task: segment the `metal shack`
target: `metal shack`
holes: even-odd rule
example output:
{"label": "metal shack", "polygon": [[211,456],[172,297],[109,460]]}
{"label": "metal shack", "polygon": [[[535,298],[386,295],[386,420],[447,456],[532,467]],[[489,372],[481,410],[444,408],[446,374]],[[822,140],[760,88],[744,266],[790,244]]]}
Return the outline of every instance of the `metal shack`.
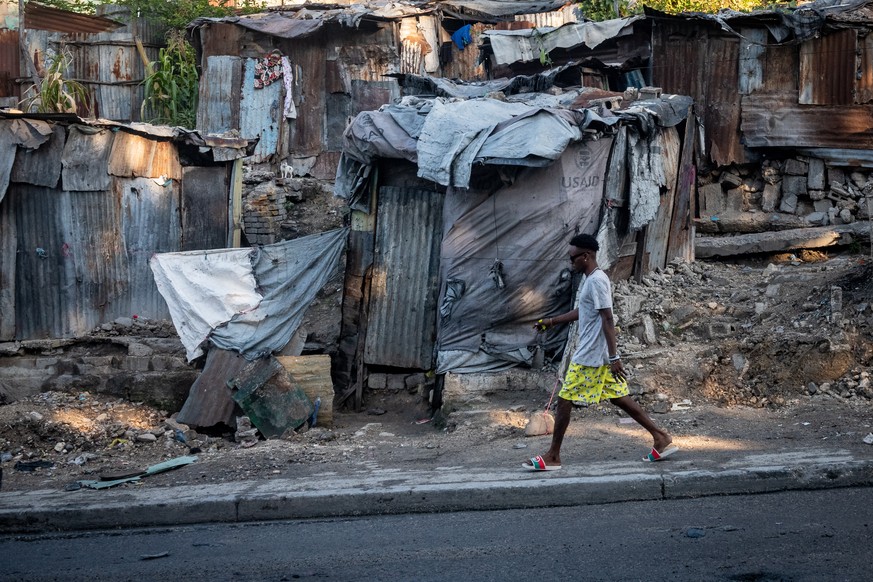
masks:
{"label": "metal shack", "polygon": [[[495,69],[527,74],[541,66],[534,49],[542,50],[556,65],[571,61],[585,63],[602,81],[600,88],[617,92],[640,82],[694,98],[701,131],[696,155],[698,168],[696,225],[700,232],[716,235],[741,234],[750,236],[731,245],[707,238],[698,239],[697,253],[699,257],[742,253],[752,249],[787,250],[843,244],[852,240],[846,233],[833,231],[870,217],[873,186],[873,39],[873,4],[867,0],[844,2],[820,0],[791,8],[768,9],[747,13],[723,11],[715,15],[694,14],[668,15],[647,10],[645,16],[598,23],[573,23],[543,31],[487,31],[484,42]],[[777,230],[785,234],[764,246],[753,235]],[[809,227],[823,230],[799,233]]]}
{"label": "metal shack", "polygon": [[404,79],[419,94],[430,84],[431,95],[408,95],[387,107],[358,115],[346,132],[335,189],[353,209],[348,251],[340,351],[333,373],[341,401],[355,395],[357,404],[367,382],[415,372],[445,374],[500,371],[515,366],[537,366],[545,353],[558,351],[568,335],[565,328],[538,338],[531,325],[539,317],[565,312],[573,301],[575,282],[566,262],[566,243],[574,233],[596,233],[602,245],[599,262],[614,279],[664,266],[673,259],[693,260],[691,213],[695,124],[689,97],[633,91],[617,96],[560,82],[580,75],[571,68],[541,76],[486,83],[461,84],[417,78]]}
{"label": "metal shack", "polygon": [[374,110],[402,95],[395,75],[409,73],[470,80],[487,78],[485,64],[479,60],[478,39],[484,30],[497,27],[532,27],[538,22],[556,24],[576,19],[563,0],[528,2],[481,0],[460,0],[444,2],[378,2],[307,2],[294,6],[277,8],[258,14],[221,19],[205,18],[192,22],[188,30],[193,45],[197,48],[202,70],[197,128],[209,132],[239,131],[241,136],[261,139],[250,162],[292,166],[295,175],[333,180],[342,145],[342,134],[350,119],[362,111]]}
{"label": "metal shack", "polygon": [[0,111],[0,341],[76,337],[117,318],[136,315],[148,319],[169,319],[169,311],[155,284],[148,262],[153,253],[238,246],[239,182],[234,161],[246,156],[252,145],[248,140],[222,138],[176,128],[84,120],[72,115],[31,116]]}

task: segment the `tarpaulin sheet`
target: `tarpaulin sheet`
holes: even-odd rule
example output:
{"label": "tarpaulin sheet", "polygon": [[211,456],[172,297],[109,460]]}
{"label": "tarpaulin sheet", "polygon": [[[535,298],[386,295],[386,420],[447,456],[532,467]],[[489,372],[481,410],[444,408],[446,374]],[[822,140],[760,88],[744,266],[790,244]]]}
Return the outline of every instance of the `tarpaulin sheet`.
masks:
{"label": "tarpaulin sheet", "polygon": [[236,351],[251,359],[281,350],[288,342],[301,323],[306,309],[335,270],[346,242],[347,228],[250,249],[229,249],[155,254],[150,262],[158,288],[168,305],[175,326],[185,347],[189,361],[202,354],[203,345],[207,340],[222,349]]}
{"label": "tarpaulin sheet", "polygon": [[643,17],[638,16],[630,18],[616,19],[598,22],[583,22],[569,23],[555,29],[544,31],[540,29],[529,29],[509,31],[488,31],[484,32],[490,42],[496,63],[505,65],[517,62],[526,62],[539,59],[541,54],[546,54],[556,49],[570,49],[581,46],[594,49],[605,41],[631,32],[629,25]]}
{"label": "tarpaulin sheet", "polygon": [[547,168],[525,168],[519,171],[513,184],[490,194],[448,189],[443,214],[444,236],[441,248],[441,287],[438,335],[438,372],[469,372],[499,369],[530,358],[537,343],[548,338],[537,337],[531,325],[537,318],[569,311],[572,300],[572,277],[567,256],[568,241],[577,232],[596,234],[602,205],[604,177],[613,139],[609,137],[594,141],[587,140],[570,145],[555,164]]}

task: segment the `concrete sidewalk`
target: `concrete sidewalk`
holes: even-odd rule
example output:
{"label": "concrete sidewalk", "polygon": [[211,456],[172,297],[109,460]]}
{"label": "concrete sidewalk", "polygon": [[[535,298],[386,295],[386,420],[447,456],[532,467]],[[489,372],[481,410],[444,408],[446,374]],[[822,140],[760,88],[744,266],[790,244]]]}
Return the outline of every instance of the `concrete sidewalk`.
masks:
{"label": "concrete sidewalk", "polygon": [[423,470],[381,469],[339,473],[329,471],[304,477],[169,487],[146,487],[131,485],[105,490],[0,492],[0,533],[61,531],[221,522],[231,522],[409,513],[564,506],[640,500],[678,499],[712,495],[723,495],[873,485],[873,459],[842,449],[801,449],[769,454],[747,454],[720,461],[673,457],[660,463],[610,462],[563,468],[558,471],[536,473],[505,467],[445,467]]}

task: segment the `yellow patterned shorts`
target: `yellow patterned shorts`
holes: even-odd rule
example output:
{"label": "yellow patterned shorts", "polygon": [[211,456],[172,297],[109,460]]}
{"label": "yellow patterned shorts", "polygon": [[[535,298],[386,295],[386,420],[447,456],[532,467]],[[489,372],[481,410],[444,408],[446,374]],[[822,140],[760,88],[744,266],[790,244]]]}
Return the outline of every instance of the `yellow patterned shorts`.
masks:
{"label": "yellow patterned shorts", "polygon": [[619,381],[613,375],[609,366],[605,365],[597,367],[584,366],[571,362],[558,397],[580,404],[593,404],[607,399],[618,398],[629,395],[629,389],[626,381]]}

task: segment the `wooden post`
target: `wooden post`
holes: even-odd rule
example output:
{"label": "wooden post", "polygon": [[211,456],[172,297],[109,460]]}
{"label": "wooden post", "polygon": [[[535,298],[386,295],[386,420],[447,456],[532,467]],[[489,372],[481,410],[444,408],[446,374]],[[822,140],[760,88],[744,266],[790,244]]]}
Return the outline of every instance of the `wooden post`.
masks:
{"label": "wooden post", "polygon": [[667,251],[667,263],[676,258],[694,261],[694,227],[692,221],[694,210],[694,197],[696,174],[693,160],[696,119],[692,108],[687,116],[681,155],[679,176],[670,231],[670,236]]}

